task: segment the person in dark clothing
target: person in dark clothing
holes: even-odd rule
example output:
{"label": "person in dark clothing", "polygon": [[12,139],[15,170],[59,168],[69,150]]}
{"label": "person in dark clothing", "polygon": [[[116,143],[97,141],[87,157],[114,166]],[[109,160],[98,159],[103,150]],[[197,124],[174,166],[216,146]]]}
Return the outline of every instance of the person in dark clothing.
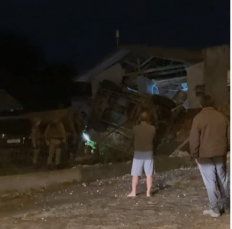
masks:
{"label": "person in dark clothing", "polygon": [[154,141],[156,131],[155,127],[149,124],[149,114],[146,112],[142,112],[141,116],[140,117],[140,124],[136,126],[133,128],[134,142],[134,155],[131,173],[132,177],[132,190],[128,197],[135,197],[136,195],[136,189],[138,182],[139,176],[141,176],[144,169],[147,179],[147,196],[148,198],[151,194],[152,182],[152,178],[154,171],[153,153]]}
{"label": "person in dark clothing", "polygon": [[230,141],[230,127],[229,122],[226,117],[215,109],[212,99],[209,95],[204,95],[201,99],[202,111],[197,115],[195,117],[193,121],[190,136],[190,154],[195,160],[198,166],[202,176],[204,183],[206,187],[210,204],[210,209],[203,212],[204,215],[209,215],[213,217],[218,217],[221,215],[221,211],[229,209],[229,188],[227,176],[226,171],[226,164],[227,152],[229,151]]}

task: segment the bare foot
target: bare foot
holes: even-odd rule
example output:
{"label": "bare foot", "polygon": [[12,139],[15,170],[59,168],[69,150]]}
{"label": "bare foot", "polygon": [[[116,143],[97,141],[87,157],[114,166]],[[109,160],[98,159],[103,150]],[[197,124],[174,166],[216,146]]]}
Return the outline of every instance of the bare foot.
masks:
{"label": "bare foot", "polygon": [[132,192],[128,195],[126,196],[128,197],[136,197],[136,194]]}
{"label": "bare foot", "polygon": [[151,194],[149,193],[146,194],[147,197],[151,197]]}

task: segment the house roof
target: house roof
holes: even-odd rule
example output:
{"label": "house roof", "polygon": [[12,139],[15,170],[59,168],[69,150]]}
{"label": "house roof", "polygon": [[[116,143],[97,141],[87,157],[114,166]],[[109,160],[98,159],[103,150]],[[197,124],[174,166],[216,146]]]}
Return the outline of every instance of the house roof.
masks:
{"label": "house roof", "polygon": [[80,74],[76,77],[75,76],[74,81],[79,82],[88,82],[96,75],[100,73],[106,69],[110,67],[119,61],[128,54],[129,54],[130,51],[122,49],[119,49],[107,56],[93,68]]}
{"label": "house roof", "polygon": [[23,108],[22,104],[15,99],[10,95],[8,93],[6,90],[1,90],[0,88],[0,110],[12,110],[23,109]]}
{"label": "house roof", "polygon": [[195,63],[202,62],[204,59],[204,57],[201,50],[195,50],[176,48],[158,48],[146,46],[138,45],[123,45],[119,47],[121,48],[132,52],[137,53],[141,55],[148,56],[152,56],[164,59],[168,59],[183,62]]}
{"label": "house roof", "polygon": [[135,53],[141,56],[147,57],[151,57],[152,56],[164,59],[168,59],[177,61],[193,63],[197,63],[203,61],[203,56],[201,51],[187,50],[186,49],[156,48],[147,46],[135,45],[121,45],[117,51],[106,57],[99,63],[93,68],[81,74],[74,78],[74,81],[79,82],[89,82],[96,75],[120,61],[123,58],[130,53]]}

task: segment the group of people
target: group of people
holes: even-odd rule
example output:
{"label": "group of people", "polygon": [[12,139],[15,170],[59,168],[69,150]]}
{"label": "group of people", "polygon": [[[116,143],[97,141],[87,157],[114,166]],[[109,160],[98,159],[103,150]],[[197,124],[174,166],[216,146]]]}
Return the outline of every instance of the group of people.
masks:
{"label": "group of people", "polygon": [[[230,148],[230,127],[228,119],[221,113],[214,108],[214,103],[210,95],[205,95],[201,97],[200,101],[202,109],[194,118],[190,134],[190,156],[194,159],[203,179],[207,192],[210,204],[210,208],[203,212],[204,215],[209,215],[212,217],[219,217],[224,212],[230,209],[230,195],[227,171],[227,154]],[[145,111],[141,113],[140,120],[140,124],[133,128],[134,142],[134,155],[131,172],[132,178],[132,190],[128,197],[136,197],[136,190],[139,178],[144,170],[146,175],[147,190],[146,195],[150,198],[152,187],[152,181],[154,172],[153,149],[156,133],[155,127],[149,124],[149,113]]]}
{"label": "group of people", "polygon": [[48,152],[47,165],[48,168],[50,169],[54,168],[52,166],[53,157],[55,156],[55,167],[58,169],[60,165],[61,159],[61,157],[62,145],[66,143],[66,136],[65,129],[61,121],[58,119],[53,120],[47,127],[44,134],[42,132],[40,127],[41,121],[42,120],[36,119],[33,124],[32,129],[32,135],[33,157],[33,162],[34,166],[36,166],[38,162],[39,155],[45,141],[46,144],[49,148]]}

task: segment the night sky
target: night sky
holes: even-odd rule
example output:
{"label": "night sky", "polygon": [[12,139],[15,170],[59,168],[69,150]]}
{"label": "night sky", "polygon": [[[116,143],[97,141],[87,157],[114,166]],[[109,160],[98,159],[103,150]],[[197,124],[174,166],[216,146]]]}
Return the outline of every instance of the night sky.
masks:
{"label": "night sky", "polygon": [[230,13],[229,0],[19,0],[0,0],[0,30],[7,30],[24,37],[34,44],[40,47],[47,61],[58,61],[74,64],[80,70],[95,63],[116,47],[115,36],[115,30],[120,29],[120,44],[143,44],[157,46],[182,47],[198,48],[221,44],[230,43],[230,33]]}

